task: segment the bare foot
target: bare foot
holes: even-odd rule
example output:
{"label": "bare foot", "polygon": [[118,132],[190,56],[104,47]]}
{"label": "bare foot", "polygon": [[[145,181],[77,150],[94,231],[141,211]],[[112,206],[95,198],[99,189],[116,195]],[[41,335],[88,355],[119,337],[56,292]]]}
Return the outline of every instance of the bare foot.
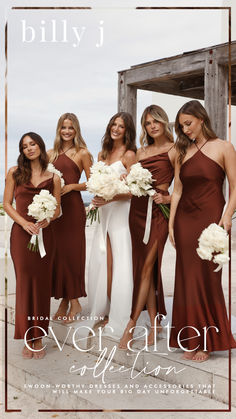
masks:
{"label": "bare foot", "polygon": [[68,308],[69,302],[68,300],[63,298],[56,313],[54,314],[53,319],[54,320],[60,320],[64,317],[66,316]]}
{"label": "bare foot", "polygon": [[154,345],[154,331],[152,327],[150,330],[150,332],[148,336],[148,346],[150,346]]}
{"label": "bare foot", "polygon": [[209,358],[209,353],[206,351],[204,351],[200,350],[196,352],[192,359],[193,361],[198,362],[204,362],[208,360]]}
{"label": "bare foot", "polygon": [[[32,351],[25,346],[24,347],[22,351],[22,357],[25,359],[31,359],[33,356],[33,351]],[[33,347],[30,345],[29,345],[29,346]]]}
{"label": "bare foot", "polygon": [[[150,331],[148,337],[148,346],[150,346],[154,345],[154,329],[155,325],[151,326]],[[163,328],[159,322],[156,326],[156,335],[160,334],[162,332]]]}
{"label": "bare foot", "polygon": [[65,320],[64,321],[65,324],[69,324],[77,320],[77,314],[81,313],[82,309],[81,305],[80,304],[77,299],[75,299],[70,301],[71,305],[70,309],[66,317],[68,318]]}
{"label": "bare foot", "polygon": [[184,354],[185,355],[182,355],[181,359],[190,360],[192,360],[196,353],[196,351],[189,352],[185,351]]}
{"label": "bare foot", "polygon": [[46,353],[45,349],[43,349],[42,339],[36,339],[34,342],[34,350],[38,350],[40,352],[34,352],[33,356],[35,360],[36,359],[41,359],[45,357]]}
{"label": "bare foot", "polygon": [[33,354],[34,359],[41,359],[45,357],[46,353],[45,349],[43,349],[39,352],[34,352],[34,356]]}
{"label": "bare foot", "polygon": [[[135,327],[135,322],[131,319],[130,319],[127,325],[119,344],[118,349],[125,350],[129,349],[128,348],[128,343],[133,337],[133,330],[131,333],[130,330],[133,327]],[[132,342],[131,341],[130,346],[132,346]]]}

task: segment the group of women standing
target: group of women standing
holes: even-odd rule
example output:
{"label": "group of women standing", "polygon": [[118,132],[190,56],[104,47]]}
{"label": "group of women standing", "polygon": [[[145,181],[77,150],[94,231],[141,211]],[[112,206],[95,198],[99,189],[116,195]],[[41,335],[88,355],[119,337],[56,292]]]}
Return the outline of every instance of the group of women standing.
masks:
{"label": "group of women standing", "polygon": [[[146,305],[151,325],[147,345],[153,345],[155,334],[154,329],[156,316],[166,314],[161,272],[161,260],[168,233],[168,221],[161,212],[159,204],[171,204],[169,227],[170,239],[177,252],[175,286],[170,346],[179,347],[179,332],[184,343],[184,358],[199,362],[205,361],[212,351],[236,347],[229,325],[221,283],[221,271],[214,272],[213,262],[201,260],[196,252],[198,236],[212,222],[220,223],[228,232],[231,226],[231,219],[236,206],[236,154],[232,145],[217,138],[205,109],[198,101],[194,100],[185,104],[177,113],[175,125],[177,140],[175,145],[166,112],[155,104],[146,108],[141,119],[141,148],[136,152],[134,123],[130,114],[122,111],[113,116],[109,122],[102,143],[102,149],[98,157],[123,178],[128,174],[132,165],[138,161],[153,174],[155,194],[152,198],[151,227],[148,239],[143,241],[147,214],[150,198],[119,194],[108,202],[99,197],[94,197],[92,204],[99,208],[100,220],[95,230],[88,272],[88,290],[89,312],[91,317],[107,316],[104,333],[120,340],[119,349],[127,349],[132,340],[137,320]],[[78,298],[86,296],[84,275],[85,261],[85,212],[80,192],[86,189],[86,183],[78,183],[83,169],[88,179],[92,162],[92,158],[81,135],[78,119],[70,113],[61,116],[58,122],[54,148],[46,154],[43,140],[36,133],[27,133],[20,139],[20,154],[17,167],[11,168],[7,176],[3,207],[14,220],[11,237],[11,251],[16,273],[16,316],[15,339],[23,339],[26,331],[29,344],[23,348],[23,358],[42,358],[45,354],[42,341],[42,328],[47,332],[51,296],[63,298],[53,319],[71,323],[82,310]],[[57,198],[57,209],[51,222],[45,221],[37,223],[27,215],[27,209],[32,197],[42,189],[48,189]],[[37,234],[42,227],[47,255],[41,259],[38,253],[28,252],[27,243],[31,234]],[[60,178],[46,171],[49,159],[63,175],[65,185],[60,192]],[[226,173],[231,192],[229,201],[223,213],[224,199],[222,188]],[[201,333],[196,336],[196,328],[200,333],[204,327],[208,328],[206,350]],[[175,175],[175,182],[172,198],[167,191]],[[16,210],[12,205],[14,195],[16,202]],[[160,320],[157,326],[158,331],[162,329]]]}

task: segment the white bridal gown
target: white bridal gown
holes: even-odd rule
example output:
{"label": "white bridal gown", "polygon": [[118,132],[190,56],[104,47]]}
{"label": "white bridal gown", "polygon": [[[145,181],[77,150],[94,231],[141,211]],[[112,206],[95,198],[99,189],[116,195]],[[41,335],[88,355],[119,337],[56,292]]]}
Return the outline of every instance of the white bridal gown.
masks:
{"label": "white bridal gown", "polygon": [[[97,225],[94,235],[89,265],[88,278],[88,289],[89,313],[91,317],[108,315],[109,321],[103,332],[104,335],[113,337],[115,339],[120,339],[129,320],[131,312],[133,287],[131,238],[129,228],[129,220],[130,200],[123,200],[111,202],[99,208],[100,221]],[[112,252],[112,280],[111,301],[107,296],[107,233],[110,239]],[[128,172],[120,160],[109,165],[120,175]],[[93,324],[97,323],[96,319]]]}

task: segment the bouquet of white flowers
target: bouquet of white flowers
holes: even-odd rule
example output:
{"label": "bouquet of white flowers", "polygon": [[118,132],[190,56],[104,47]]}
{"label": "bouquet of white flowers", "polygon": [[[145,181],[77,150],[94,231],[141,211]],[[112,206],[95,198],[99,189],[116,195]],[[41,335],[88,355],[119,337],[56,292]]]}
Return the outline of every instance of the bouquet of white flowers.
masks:
{"label": "bouquet of white flowers", "polygon": [[[91,166],[91,175],[86,184],[87,190],[97,196],[101,197],[107,201],[111,200],[114,196],[118,194],[129,193],[129,189],[126,185],[124,180],[120,180],[120,177],[118,173],[116,173],[114,169],[103,162],[99,161]],[[90,225],[97,217],[99,218],[98,208],[96,208],[92,205],[90,205],[87,215],[87,218],[90,219]]]}
{"label": "bouquet of white flowers", "polygon": [[65,185],[65,182],[63,178],[63,174],[57,169],[55,167],[52,163],[49,163],[47,167],[47,169],[49,172],[57,174],[60,178],[61,183],[61,187],[62,189]]}
{"label": "bouquet of white flowers", "polygon": [[[126,183],[129,188],[129,191],[135,196],[141,197],[142,196],[149,196],[147,212],[145,231],[143,241],[147,245],[150,235],[151,222],[152,212],[152,207],[153,199],[151,198],[156,192],[152,187],[153,180],[151,172],[147,169],[143,168],[140,163],[135,163],[137,164],[132,165],[129,173],[126,178]],[[161,211],[166,219],[169,219],[170,210],[168,206],[164,204],[158,204]]]}
{"label": "bouquet of white flowers", "polygon": [[[48,190],[42,189],[39,194],[34,195],[32,203],[28,207],[28,215],[31,216],[38,221],[43,221],[45,218],[49,222],[54,215],[56,209],[57,203],[56,199]],[[36,252],[39,251],[42,258],[46,255],[43,242],[42,230],[41,228],[38,235],[32,235],[31,239],[27,247],[31,250]]]}
{"label": "bouquet of white flowers", "polygon": [[215,223],[211,223],[207,228],[203,230],[198,240],[200,246],[196,250],[200,258],[204,260],[212,261],[218,265],[214,272],[218,272],[222,268],[223,264],[227,263],[229,259],[228,252],[229,241],[227,232],[221,227]]}
{"label": "bouquet of white flowers", "polygon": [[[129,173],[126,178],[126,182],[130,192],[134,195],[139,197],[144,196],[153,196],[156,192],[152,187],[153,180],[151,172],[147,169],[143,168],[140,162],[132,165]],[[169,219],[170,210],[168,206],[164,204],[158,204],[165,218]]]}
{"label": "bouquet of white flowers", "polygon": [[137,163],[132,165],[129,173],[126,178],[126,183],[128,186],[131,193],[135,196],[141,197],[142,196],[148,196],[146,195],[152,196],[156,193],[155,192],[152,187],[152,183],[153,181],[151,172],[147,169],[143,168],[141,164]]}

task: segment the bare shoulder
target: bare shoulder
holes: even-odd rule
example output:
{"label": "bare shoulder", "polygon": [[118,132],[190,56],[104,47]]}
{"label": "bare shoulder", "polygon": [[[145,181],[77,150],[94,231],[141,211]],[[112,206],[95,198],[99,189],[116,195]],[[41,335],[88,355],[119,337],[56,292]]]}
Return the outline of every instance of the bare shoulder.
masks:
{"label": "bare shoulder", "polygon": [[101,150],[98,154],[97,162],[98,161],[102,161],[103,160],[102,157],[102,152]]}
{"label": "bare shoulder", "polygon": [[221,147],[222,147],[228,152],[235,152],[235,149],[232,143],[228,141],[219,139],[219,140]]}
{"label": "bare shoulder", "polygon": [[233,153],[233,154],[235,153],[235,149],[232,143],[226,140],[224,140],[217,138],[217,140],[216,138],[212,144],[212,146],[216,151],[216,149],[219,150],[220,153],[222,153],[222,155],[227,156]]}
{"label": "bare shoulder", "polygon": [[91,159],[91,155],[87,148],[80,148],[77,152],[75,156],[78,160],[81,159],[81,160],[88,159],[88,158]]}
{"label": "bare shoulder", "polygon": [[19,166],[15,166],[11,167],[8,171],[8,175],[12,177],[13,173],[15,172],[18,167]]}
{"label": "bare shoulder", "polygon": [[49,157],[49,159],[52,155],[53,151],[53,149],[49,149],[51,150],[47,150],[47,154]]}
{"label": "bare shoulder", "polygon": [[145,158],[146,149],[144,147],[140,147],[137,151],[137,159],[139,160],[143,158],[144,156]]}
{"label": "bare shoulder", "polygon": [[127,150],[124,155],[124,157],[128,159],[132,159],[136,158],[136,154],[135,152],[131,150]]}
{"label": "bare shoulder", "polygon": [[122,161],[125,167],[130,166],[136,163],[137,159],[136,161],[136,154],[135,152],[131,150],[127,150],[124,155],[122,159]]}
{"label": "bare shoulder", "polygon": [[169,155],[170,156],[174,158],[174,160],[177,154],[177,152],[175,144],[173,144],[173,145],[170,149],[168,153]]}

